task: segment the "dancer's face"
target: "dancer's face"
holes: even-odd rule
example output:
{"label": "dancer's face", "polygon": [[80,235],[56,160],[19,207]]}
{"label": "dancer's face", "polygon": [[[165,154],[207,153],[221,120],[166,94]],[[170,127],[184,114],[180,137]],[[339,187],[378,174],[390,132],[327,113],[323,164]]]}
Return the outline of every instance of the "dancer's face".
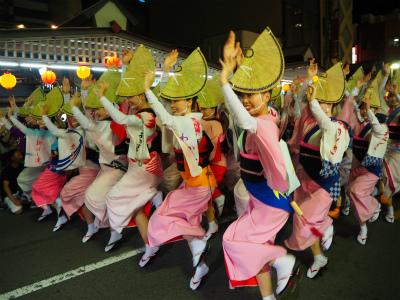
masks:
{"label": "dancer's face", "polygon": [[106,109],[103,108],[99,108],[96,112],[96,119],[99,121],[105,120],[105,119],[109,118],[109,115]]}
{"label": "dancer's face", "polygon": [[191,112],[192,100],[188,100],[182,99],[184,100],[172,100],[171,103],[171,112],[176,116],[182,116],[187,114]]}
{"label": "dancer's face", "polygon": [[239,97],[241,100],[243,105],[248,112],[253,116],[257,116],[265,114],[268,112],[267,107],[268,103],[270,99],[270,95],[269,91],[264,93],[256,93],[252,94],[244,93],[239,93]]}
{"label": "dancer's face", "polygon": [[132,97],[127,97],[127,98],[129,105],[133,107],[134,108],[140,105],[146,101],[145,95],[143,94],[139,94],[141,95],[130,96]]}
{"label": "dancer's face", "polygon": [[209,119],[215,116],[216,114],[216,109],[214,108],[201,108],[201,112],[203,115],[203,119]]}

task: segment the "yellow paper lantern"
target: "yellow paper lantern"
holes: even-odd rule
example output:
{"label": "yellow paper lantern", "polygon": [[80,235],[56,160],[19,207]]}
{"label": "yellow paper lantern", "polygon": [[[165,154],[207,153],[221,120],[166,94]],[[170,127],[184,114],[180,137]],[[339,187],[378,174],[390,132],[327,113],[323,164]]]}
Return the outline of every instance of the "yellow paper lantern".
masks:
{"label": "yellow paper lantern", "polygon": [[16,85],[17,81],[15,76],[12,74],[8,72],[5,72],[0,78],[0,85],[4,88],[8,90],[12,89]]}
{"label": "yellow paper lantern", "polygon": [[317,75],[315,75],[312,77],[312,81],[315,83],[318,82],[319,78]]}
{"label": "yellow paper lantern", "polygon": [[289,84],[284,84],[283,86],[283,90],[284,92],[288,92],[290,88]]}
{"label": "yellow paper lantern", "polygon": [[78,78],[83,79],[85,79],[89,77],[91,73],[90,68],[86,66],[80,66],[79,68],[78,66],[76,73],[78,77]]}

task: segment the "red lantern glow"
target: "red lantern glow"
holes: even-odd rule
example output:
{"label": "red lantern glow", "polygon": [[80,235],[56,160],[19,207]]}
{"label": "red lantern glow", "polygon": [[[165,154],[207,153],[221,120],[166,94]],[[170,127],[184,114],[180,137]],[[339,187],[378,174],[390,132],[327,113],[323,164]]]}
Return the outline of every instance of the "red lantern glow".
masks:
{"label": "red lantern glow", "polygon": [[105,65],[109,68],[118,68],[120,64],[119,58],[115,56],[109,56],[105,57]]}
{"label": "red lantern glow", "polygon": [[49,71],[49,70],[43,73],[41,77],[44,84],[48,85],[52,85],[56,80],[56,75],[53,71]]}

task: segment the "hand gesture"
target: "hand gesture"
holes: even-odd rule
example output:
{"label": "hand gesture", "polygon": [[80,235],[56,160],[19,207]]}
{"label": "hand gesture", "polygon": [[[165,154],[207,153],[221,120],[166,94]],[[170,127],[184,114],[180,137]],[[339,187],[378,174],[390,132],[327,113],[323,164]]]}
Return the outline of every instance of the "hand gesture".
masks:
{"label": "hand gesture", "polygon": [[177,49],[173,49],[170,53],[168,53],[164,60],[163,69],[164,72],[169,72],[174,65],[176,64],[179,54],[178,50]]}
{"label": "hand gesture", "polygon": [[76,106],[74,107],[79,107],[81,104],[80,94],[79,93],[75,93],[70,100],[70,104],[72,107]]}
{"label": "hand gesture", "polygon": [[307,96],[307,100],[310,102],[315,99],[316,87],[315,83],[313,83],[313,84],[307,87],[306,96]]}
{"label": "hand gesture", "polygon": [[62,85],[63,89],[63,93],[65,94],[69,94],[70,92],[70,88],[71,90],[69,79],[65,77],[63,77]]}
{"label": "hand gesture", "polygon": [[104,81],[99,81],[96,88],[94,88],[94,93],[95,93],[97,97],[101,98],[106,92],[109,87],[109,83]]}
{"label": "hand gesture", "polygon": [[372,72],[370,72],[366,74],[363,79],[364,83],[368,83],[371,79],[372,75]]}
{"label": "hand gesture", "polygon": [[93,77],[91,74],[88,78],[82,79],[81,85],[81,89],[83,90],[87,90],[92,83],[94,82]]}
{"label": "hand gesture", "polygon": [[356,84],[356,88],[359,89],[361,88],[364,83],[363,79],[358,79],[360,80],[357,80]]}
{"label": "hand gesture", "polygon": [[308,76],[311,80],[314,76],[316,76],[318,72],[318,65],[319,64],[315,63],[315,58],[312,58],[310,61],[309,66],[307,71],[308,75]]}
{"label": "hand gesture", "polygon": [[124,65],[128,65],[132,59],[134,55],[134,53],[132,49],[123,49],[122,54],[122,62]]}
{"label": "hand gesture", "polygon": [[8,100],[10,108],[14,109],[15,110],[17,108],[16,101],[15,97],[13,95],[9,97],[8,96]]}
{"label": "hand gesture", "polygon": [[144,87],[145,91],[151,90],[150,89],[154,81],[155,75],[156,74],[152,71],[148,71],[145,73],[144,82]]}
{"label": "hand gesture", "polygon": [[228,38],[224,46],[223,53],[223,60],[221,59],[219,60],[221,64],[222,68],[222,70],[220,74],[220,81],[221,85],[227,84],[229,76],[232,74],[235,69],[237,65],[237,57],[240,53],[241,51],[240,47],[240,43],[235,43],[235,35],[233,31],[230,31]]}
{"label": "hand gesture", "polygon": [[350,65],[347,63],[346,63],[343,68],[344,77],[345,76],[347,76],[350,72]]}

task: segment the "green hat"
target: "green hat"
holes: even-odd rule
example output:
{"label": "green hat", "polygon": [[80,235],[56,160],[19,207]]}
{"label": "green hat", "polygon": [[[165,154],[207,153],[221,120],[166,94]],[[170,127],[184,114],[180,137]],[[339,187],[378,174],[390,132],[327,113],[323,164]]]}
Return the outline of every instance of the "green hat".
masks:
{"label": "green hat", "polygon": [[364,75],[364,72],[362,66],[360,66],[352,75],[347,82],[347,89],[350,93],[353,90],[356,85],[357,81],[363,79]]}
{"label": "green hat", "polygon": [[284,103],[283,98],[283,96],[281,92],[282,90],[282,86],[280,85],[276,85],[271,91],[270,101],[274,103],[277,108],[283,108]]}
{"label": "green hat", "polygon": [[103,81],[109,83],[109,86],[104,96],[111,102],[113,103],[117,100],[116,91],[121,79],[121,73],[115,70],[106,70],[100,77],[96,84],[90,87],[89,86],[88,95],[85,100],[85,107],[92,109],[97,109],[103,107],[99,99],[95,93],[94,90],[98,88],[98,83]]}
{"label": "green hat", "polygon": [[[40,102],[45,100],[45,95],[43,91],[40,87],[39,87],[34,90],[25,102],[23,106],[18,110],[18,115],[24,117],[29,116],[31,109],[31,108]],[[28,104],[28,99],[30,99],[31,105],[30,107]]]}
{"label": "green hat", "polygon": [[126,70],[123,74],[120,82],[117,89],[116,94],[123,97],[139,95],[145,92],[144,88],[144,84],[145,72],[150,71],[155,71],[155,61],[151,53],[147,48],[142,45],[140,45],[135,52]]}
{"label": "green hat", "polygon": [[198,97],[197,102],[200,108],[213,108],[224,102],[224,97],[221,90],[221,87],[218,81],[218,77],[214,75],[214,77],[208,80],[207,81],[206,85],[202,91],[198,94]]}
{"label": "green hat", "polygon": [[65,103],[62,108],[62,111],[66,113],[67,115],[72,116],[73,116],[72,107],[70,104],[71,103]]}
{"label": "green hat", "polygon": [[345,90],[345,79],[344,74],[342,68],[342,63],[340,62],[333,66],[329,69],[328,69],[326,73],[322,74],[318,77],[318,81],[316,83],[316,88],[315,99],[319,101],[319,102],[335,104],[341,101]]}
{"label": "green hat", "polygon": [[41,118],[42,114],[42,109],[44,105],[47,105],[49,108],[48,116],[51,117],[55,116],[60,110],[62,107],[64,102],[63,93],[59,87],[54,87],[50,92],[46,94],[44,101],[43,100],[39,102],[34,106],[32,107],[31,111],[31,115],[36,118]]}
{"label": "green hat", "polygon": [[279,83],[283,76],[284,70],[284,56],[278,41],[273,34],[271,30],[267,27],[258,37],[251,47],[246,50],[242,63],[238,68],[231,80],[232,88],[238,92],[251,93],[264,92],[271,89]]}
{"label": "green hat", "polygon": [[161,88],[160,81],[152,90],[155,96],[156,95],[158,97],[160,97],[161,93]]}
{"label": "green hat", "polygon": [[207,63],[199,47],[197,48],[186,58],[173,74],[169,77],[168,81],[161,91],[161,97],[171,100],[176,100],[189,99],[199,94],[207,83],[207,72],[208,70]]}

